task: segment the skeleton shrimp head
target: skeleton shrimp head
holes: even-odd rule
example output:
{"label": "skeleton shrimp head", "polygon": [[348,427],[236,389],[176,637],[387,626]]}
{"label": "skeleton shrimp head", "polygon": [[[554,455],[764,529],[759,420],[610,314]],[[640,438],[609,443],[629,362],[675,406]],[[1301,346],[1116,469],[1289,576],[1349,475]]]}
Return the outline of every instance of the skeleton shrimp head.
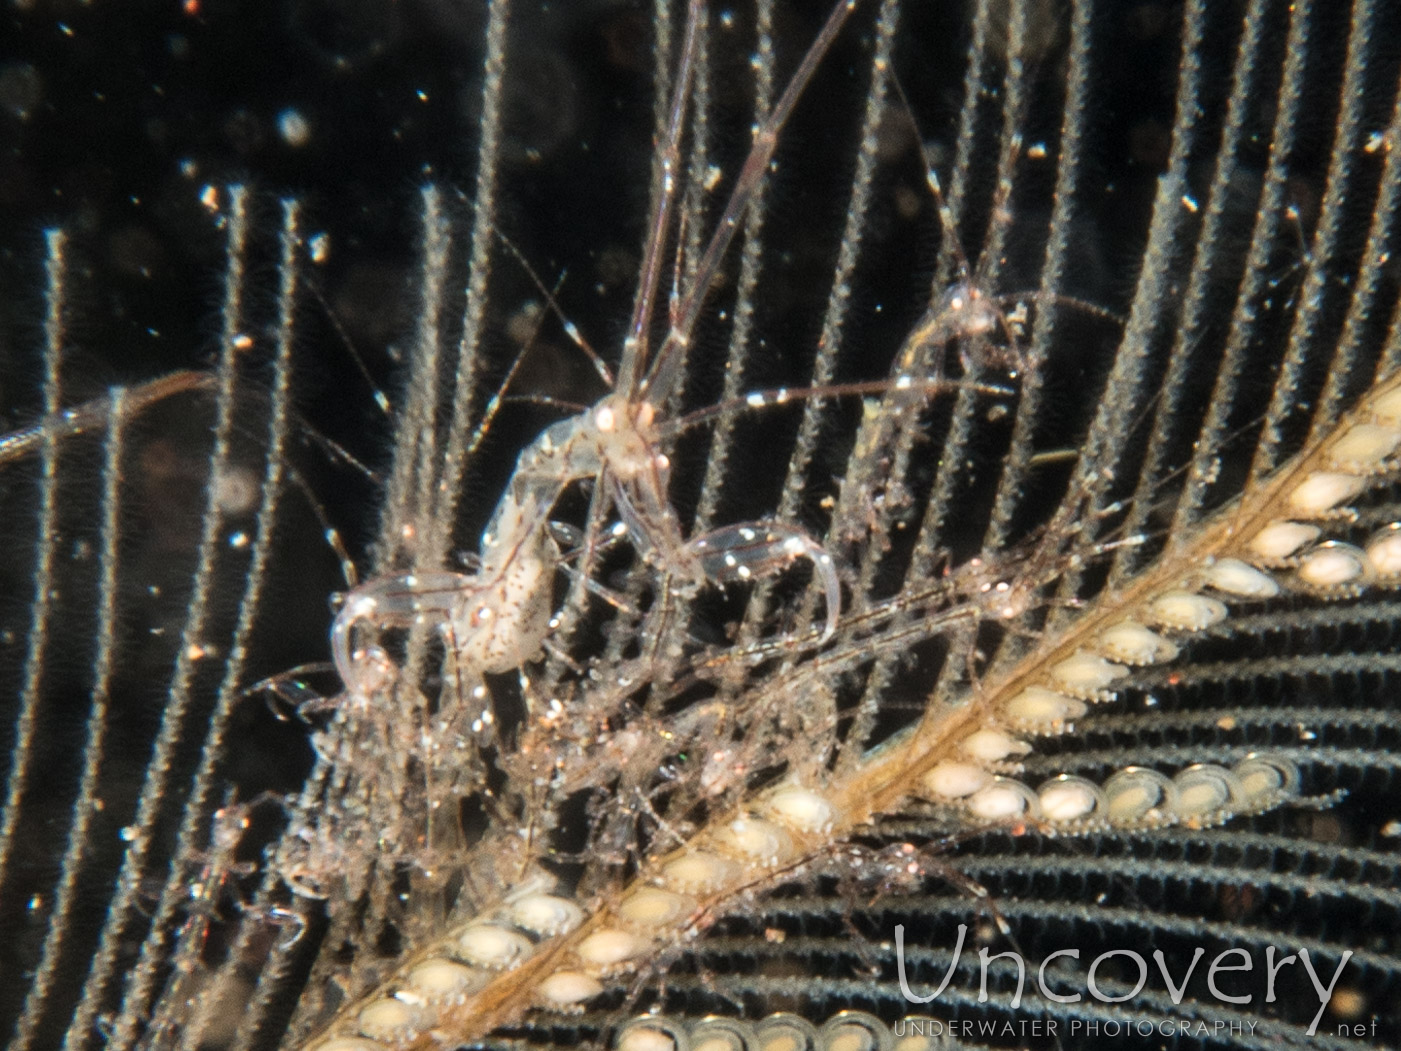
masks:
{"label": "skeleton shrimp head", "polygon": [[619,393],[604,399],[592,409],[592,424],[596,436],[598,461],[619,481],[638,491],[664,493],[670,470],[669,458],[657,448],[653,439],[655,429],[656,407],[649,401],[630,402]]}
{"label": "skeleton shrimp head", "polygon": [[[962,281],[949,288],[931,304],[923,320],[911,337],[912,347],[935,347],[936,362],[942,363],[942,346],[951,341],[957,343],[960,363],[966,375],[978,365],[1007,370],[1014,376],[1026,369],[1027,363],[1015,342],[1026,319],[1025,305],[1010,313],[1003,312],[997,297],[988,294],[970,281]],[[1008,341],[1004,347],[995,338],[1000,328]]]}
{"label": "skeleton shrimp head", "polygon": [[461,665],[483,672],[505,672],[523,665],[537,654],[550,627],[553,570],[559,556],[547,534],[539,529],[519,529],[515,521],[500,521],[502,511],[530,518],[530,512],[515,505],[499,510],[495,526],[483,539],[483,555],[475,574],[441,571],[394,575],[372,579],[349,593],[333,624],[331,638],[335,666],[348,692],[364,698],[383,690],[393,674],[392,666],[378,646],[357,647],[355,637],[361,624],[378,629],[427,625],[442,632]]}
{"label": "skeleton shrimp head", "polygon": [[962,565],[945,573],[951,580],[959,596],[979,610],[982,619],[997,622],[1011,622],[1019,618],[1042,601],[1040,590],[1046,582],[1036,575],[1019,572],[1020,565],[993,564],[980,557],[974,557]]}
{"label": "skeleton shrimp head", "polygon": [[947,329],[953,336],[970,337],[983,336],[993,332],[999,325],[999,310],[994,300],[971,282],[961,282],[946,290],[935,307],[936,315],[944,318]]}

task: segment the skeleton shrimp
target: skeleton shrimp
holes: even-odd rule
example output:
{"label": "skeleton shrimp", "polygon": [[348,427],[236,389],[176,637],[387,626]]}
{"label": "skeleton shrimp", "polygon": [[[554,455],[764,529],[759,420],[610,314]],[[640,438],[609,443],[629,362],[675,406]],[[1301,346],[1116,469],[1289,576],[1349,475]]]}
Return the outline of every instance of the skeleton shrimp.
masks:
{"label": "skeleton shrimp", "polygon": [[[180,929],[172,957],[175,972],[151,1013],[152,1025],[142,1039],[143,1048],[160,1049],[177,1046],[181,1030],[192,1022],[201,985],[209,980],[210,973],[202,959],[210,931],[226,896],[232,896],[236,909],[245,909],[236,883],[258,869],[252,860],[239,861],[237,855],[256,810],[268,805],[281,807],[282,799],[269,791],[242,803],[227,802],[213,814],[210,843],[199,870],[191,884],[187,916]],[[292,942],[301,936],[301,918],[296,914],[274,906],[264,914],[271,924],[293,928],[288,937]]]}
{"label": "skeleton shrimp", "polygon": [[[667,496],[671,463],[661,447],[668,432],[658,420],[680,377],[680,361],[740,220],[774,155],[779,131],[857,1],[847,0],[834,9],[785,91],[758,129],[718,224],[697,267],[695,280],[686,297],[672,300],[668,332],[649,364],[647,347],[675,194],[687,100],[696,62],[703,0],[693,0],[662,152],[660,187],[649,221],[649,238],[615,391],[584,412],[550,426],[520,454],[515,471],[482,536],[481,551],[471,572],[431,571],[378,577],[351,591],[332,626],[334,664],[349,691],[363,696],[375,691],[384,667],[376,647],[356,647],[356,633],[362,623],[377,626],[429,623],[445,633],[461,667],[501,673],[529,662],[540,652],[550,629],[553,575],[563,556],[550,530],[549,514],[562,492],[575,482],[598,477],[634,547],[668,577],[688,587],[721,586],[778,573],[801,558],[811,562],[826,599],[824,640],[834,633],[841,607],[841,585],[833,559],[810,533],[798,526],[773,521],[751,521],[723,526],[687,540]],[[746,398],[749,405],[785,402],[792,392]]]}

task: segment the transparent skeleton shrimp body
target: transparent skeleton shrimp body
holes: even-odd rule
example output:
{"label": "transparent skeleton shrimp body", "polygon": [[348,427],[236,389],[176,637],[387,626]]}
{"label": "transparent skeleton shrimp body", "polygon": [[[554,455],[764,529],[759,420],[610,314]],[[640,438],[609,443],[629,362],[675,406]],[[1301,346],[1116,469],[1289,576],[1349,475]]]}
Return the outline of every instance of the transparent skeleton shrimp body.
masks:
{"label": "transparent skeleton shrimp body", "polygon": [[548,427],[520,456],[510,482],[483,535],[474,572],[435,571],[377,577],[350,592],[332,627],[332,649],[337,670],[349,691],[370,693],[384,668],[381,650],[355,644],[359,626],[434,625],[446,635],[461,667],[499,673],[518,668],[536,658],[550,630],[554,570],[563,555],[550,532],[549,514],[562,492],[576,481],[600,477],[633,545],[671,580],[689,588],[742,582],[777,573],[801,558],[811,562],[825,599],[824,640],[834,634],[841,608],[841,587],[835,563],[823,546],[802,527],[774,521],[734,523],[686,540],[667,495],[671,464],[661,448],[666,432],[658,421],[679,377],[679,362],[699,319],[709,289],[774,152],[780,130],[857,0],[845,0],[833,9],[817,39],[756,136],[687,295],[672,304],[669,332],[649,364],[648,343],[677,183],[686,104],[696,61],[704,1],[692,0],[662,158],[661,187],[649,225],[650,235],[615,391],[584,412]]}

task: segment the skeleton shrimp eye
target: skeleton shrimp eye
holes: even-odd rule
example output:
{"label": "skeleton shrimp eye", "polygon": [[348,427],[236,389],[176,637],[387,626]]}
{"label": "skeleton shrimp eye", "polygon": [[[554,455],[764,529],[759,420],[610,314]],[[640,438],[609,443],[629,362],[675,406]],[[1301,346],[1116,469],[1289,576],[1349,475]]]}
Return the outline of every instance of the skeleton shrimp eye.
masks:
{"label": "skeleton shrimp eye", "polygon": [[985,588],[995,616],[1001,619],[1010,620],[1017,618],[1027,611],[1027,595],[1019,591],[1014,591],[1012,585],[1004,581]]}
{"label": "skeleton shrimp eye", "polygon": [[990,299],[974,286],[966,283],[959,283],[946,291],[943,296],[938,311],[949,319],[955,338],[985,335],[995,329],[998,323],[998,311]]}

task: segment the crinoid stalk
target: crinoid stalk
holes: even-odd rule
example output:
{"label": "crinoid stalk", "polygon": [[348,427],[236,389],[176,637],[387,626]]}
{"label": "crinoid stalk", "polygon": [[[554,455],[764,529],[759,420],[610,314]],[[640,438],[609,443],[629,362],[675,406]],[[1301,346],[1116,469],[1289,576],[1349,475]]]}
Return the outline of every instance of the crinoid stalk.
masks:
{"label": "crinoid stalk", "polygon": [[[404,9],[355,21],[295,3],[280,31],[325,93],[211,101],[240,160],[221,167],[213,146],[168,158],[171,225],[96,208],[34,220],[3,261],[26,294],[6,304],[9,434],[0,441],[7,580],[0,665],[11,731],[0,859],[4,1023],[17,1048],[293,1048],[326,1051],[597,1045],[635,1051],[901,1051],[950,1046],[1381,1047],[1398,1041],[1396,595],[1401,573],[1398,197],[1401,193],[1401,14],[1391,2],[1139,5],[1021,2],[713,5],[659,1],[651,7]],[[39,46],[0,86],[18,101],[62,62]]]}

